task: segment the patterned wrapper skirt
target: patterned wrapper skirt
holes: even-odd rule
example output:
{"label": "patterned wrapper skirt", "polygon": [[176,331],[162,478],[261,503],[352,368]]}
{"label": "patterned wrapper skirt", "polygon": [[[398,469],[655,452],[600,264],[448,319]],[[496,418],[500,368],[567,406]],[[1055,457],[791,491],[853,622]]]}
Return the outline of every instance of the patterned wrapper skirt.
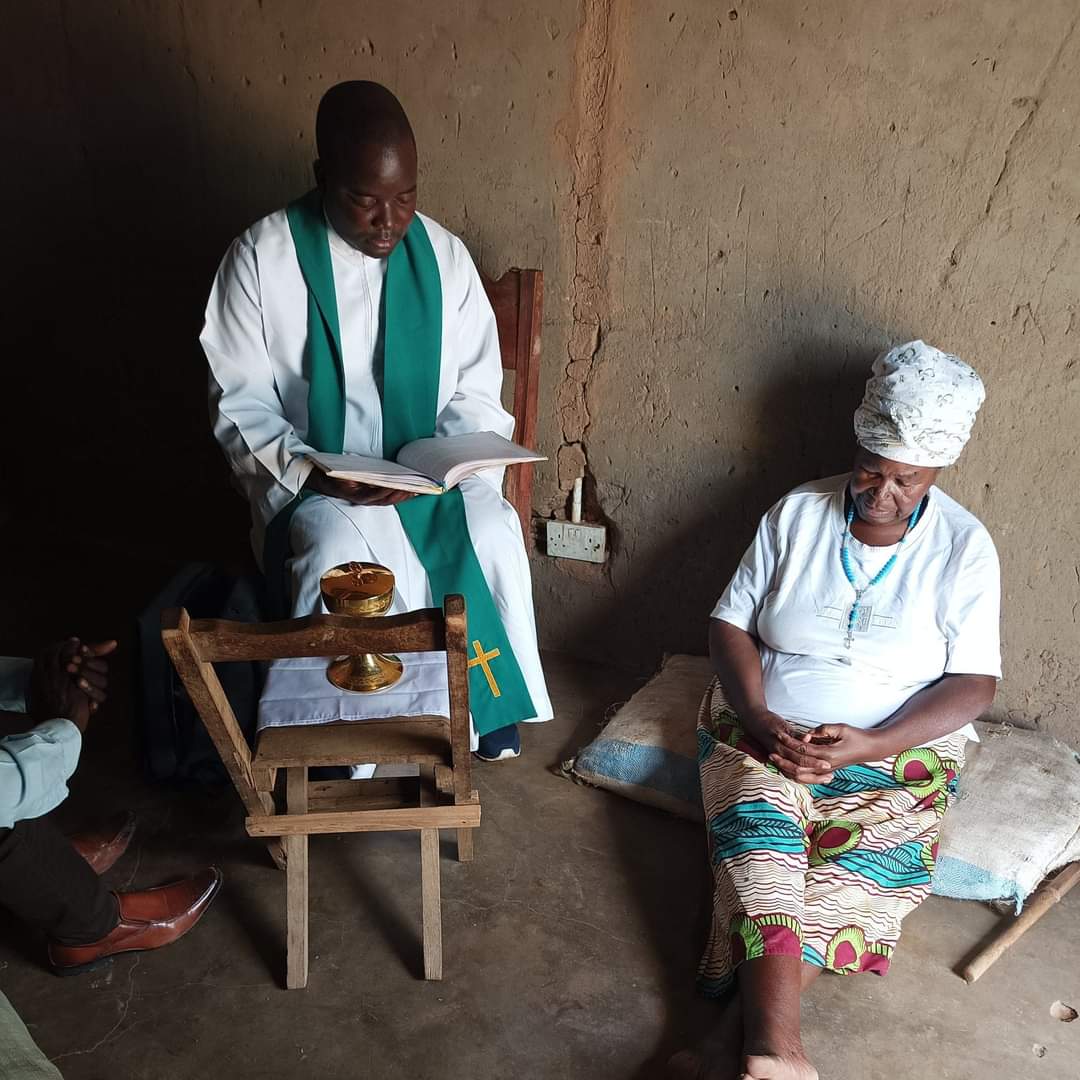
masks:
{"label": "patterned wrapper skirt", "polygon": [[722,996],[731,986],[736,968],[743,960],[785,954],[840,974],[885,973],[899,937],[901,920],[929,894],[941,821],[955,795],[957,777],[963,763],[965,736],[956,733],[884,760],[840,768],[827,784],[805,785],[785,778],[749,743],[718,682],[713,682],[702,701],[697,728],[701,782],[714,887],[712,929],[699,972],[699,989],[708,996]]}

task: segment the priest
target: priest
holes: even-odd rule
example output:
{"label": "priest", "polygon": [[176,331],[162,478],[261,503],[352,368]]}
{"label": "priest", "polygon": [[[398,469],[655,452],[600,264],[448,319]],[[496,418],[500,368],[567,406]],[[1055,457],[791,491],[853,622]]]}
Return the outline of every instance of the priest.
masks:
{"label": "priest", "polygon": [[302,616],[321,611],[320,577],[328,568],[351,559],[380,563],[395,572],[397,587],[394,612],[439,605],[449,592],[466,595],[470,647],[479,642],[469,668],[475,751],[488,761],[516,756],[521,752],[517,722],[550,720],[552,713],[537,646],[528,561],[517,516],[501,494],[502,470],[486,470],[443,495],[416,495],[329,478],[309,462],[310,452],[353,453],[392,460],[403,445],[417,438],[491,431],[510,438],[514,419],[501,407],[501,364],[495,318],[474,265],[462,241],[417,210],[417,149],[411,126],[396,96],[378,83],[351,80],[331,87],[318,106],[314,190],[251,226],[228,249],[212,288],[201,342],[209,362],[212,429],[253,512],[253,547],[263,569],[271,604],[282,615]]}

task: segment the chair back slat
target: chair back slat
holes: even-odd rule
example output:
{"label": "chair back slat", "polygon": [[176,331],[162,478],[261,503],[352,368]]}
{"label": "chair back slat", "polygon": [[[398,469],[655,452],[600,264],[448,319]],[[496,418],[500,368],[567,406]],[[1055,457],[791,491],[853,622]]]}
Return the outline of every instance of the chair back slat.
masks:
{"label": "chair back slat", "polygon": [[[535,448],[537,421],[543,299],[543,271],[536,269],[513,269],[506,271],[497,281],[480,274],[496,318],[503,369],[514,372],[513,409],[516,441],[531,449]],[[532,496],[534,477],[534,465],[516,465],[506,471],[505,496],[518,513],[526,545],[532,547],[534,540],[532,525]]]}
{"label": "chair back slat", "polygon": [[441,609],[431,608],[375,619],[325,614],[272,623],[247,623],[215,619],[191,620],[189,633],[199,656],[205,662],[249,661],[301,657],[331,656],[371,652],[442,652],[445,648],[444,618]]}

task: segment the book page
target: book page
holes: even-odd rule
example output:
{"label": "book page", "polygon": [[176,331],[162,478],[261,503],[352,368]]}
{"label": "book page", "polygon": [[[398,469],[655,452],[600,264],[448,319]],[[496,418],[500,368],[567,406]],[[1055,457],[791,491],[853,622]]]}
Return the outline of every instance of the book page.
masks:
{"label": "book page", "polygon": [[379,487],[422,493],[439,493],[443,490],[440,482],[398,463],[361,455],[312,453],[307,456],[318,468],[333,478],[355,481]]}
{"label": "book page", "polygon": [[493,432],[488,431],[459,435],[427,438],[416,440],[403,447],[398,456],[399,463],[442,484],[446,489],[455,486],[463,479],[485,468],[498,467],[519,463],[542,461],[545,457],[528,450]]}

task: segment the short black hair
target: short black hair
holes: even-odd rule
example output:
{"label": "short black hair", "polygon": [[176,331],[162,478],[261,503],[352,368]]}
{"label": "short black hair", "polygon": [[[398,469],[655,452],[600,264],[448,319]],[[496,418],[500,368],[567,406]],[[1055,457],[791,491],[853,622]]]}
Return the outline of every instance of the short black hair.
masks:
{"label": "short black hair", "polygon": [[316,119],[316,142],[319,158],[326,164],[336,163],[344,147],[359,145],[397,145],[405,141],[415,144],[415,138],[407,116],[397,97],[383,85],[371,81],[353,80],[336,84],[325,93],[319,104]]}

